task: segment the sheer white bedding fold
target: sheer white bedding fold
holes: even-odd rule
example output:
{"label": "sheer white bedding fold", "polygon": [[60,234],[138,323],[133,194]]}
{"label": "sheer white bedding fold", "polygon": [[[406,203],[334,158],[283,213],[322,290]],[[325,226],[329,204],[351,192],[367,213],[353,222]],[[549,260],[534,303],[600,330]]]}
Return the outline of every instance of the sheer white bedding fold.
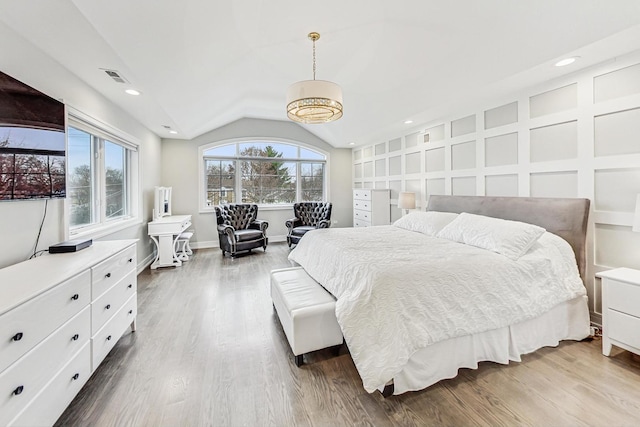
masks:
{"label": "sheer white bedding fold", "polygon": [[[530,353],[547,346],[557,346],[561,340],[580,340],[589,336],[589,314],[586,296],[582,296],[560,304],[542,315],[517,324],[493,330],[446,340],[418,350],[394,378],[394,394],[401,394],[410,391],[416,391],[430,386],[441,380],[455,377],[460,368],[476,369],[479,362],[486,361],[507,364],[511,361],[521,362],[521,355]],[[384,387],[378,387],[381,392]]]}

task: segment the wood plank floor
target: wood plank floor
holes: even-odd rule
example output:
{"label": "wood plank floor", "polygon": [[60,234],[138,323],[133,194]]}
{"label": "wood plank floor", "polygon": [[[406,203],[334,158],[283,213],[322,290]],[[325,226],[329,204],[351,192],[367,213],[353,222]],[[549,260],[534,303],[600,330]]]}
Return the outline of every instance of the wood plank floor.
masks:
{"label": "wood plank floor", "polygon": [[272,309],[269,293],[269,273],[271,269],[289,266],[287,244],[271,244],[266,253],[256,249],[252,255],[235,259],[223,258],[219,250],[199,250],[184,267],[142,272],[138,281],[138,332],[124,336],[57,422],[59,426],[408,426],[528,426],[605,426],[640,425],[640,358],[616,348],[609,359],[601,355],[599,340],[588,342],[565,342],[556,348],[545,348],[523,358],[523,362],[504,365],[483,362],[477,370],[462,369],[456,378],[443,381],[425,390],[384,399],[379,393],[366,394],[347,349],[336,358],[330,350],[313,353],[302,368],[296,367],[281,327]]}

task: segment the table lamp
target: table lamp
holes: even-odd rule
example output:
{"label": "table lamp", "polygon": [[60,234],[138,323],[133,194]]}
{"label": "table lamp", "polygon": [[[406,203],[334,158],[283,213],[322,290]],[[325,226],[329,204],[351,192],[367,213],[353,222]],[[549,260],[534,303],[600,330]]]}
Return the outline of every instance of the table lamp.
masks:
{"label": "table lamp", "polygon": [[407,210],[406,211],[407,214],[409,209],[416,209],[415,193],[411,192],[400,192],[398,198],[398,208]]}

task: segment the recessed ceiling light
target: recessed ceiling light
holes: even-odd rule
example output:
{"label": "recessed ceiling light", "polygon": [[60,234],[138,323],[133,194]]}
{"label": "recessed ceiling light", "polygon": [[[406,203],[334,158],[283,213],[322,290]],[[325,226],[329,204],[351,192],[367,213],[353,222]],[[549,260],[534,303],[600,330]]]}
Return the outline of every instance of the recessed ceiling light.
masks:
{"label": "recessed ceiling light", "polygon": [[556,68],[557,67],[561,67],[569,65],[575,62],[579,57],[577,56],[573,57],[569,57],[561,60],[555,63]]}
{"label": "recessed ceiling light", "polygon": [[412,124],[413,122],[413,120],[406,120],[405,119],[404,124]]}
{"label": "recessed ceiling light", "polygon": [[179,133],[175,130],[169,130],[169,133],[172,134],[177,134]]}
{"label": "recessed ceiling light", "polygon": [[355,146],[355,142],[350,142],[349,145],[353,146],[354,144]]}
{"label": "recessed ceiling light", "polygon": [[137,96],[141,94],[142,93],[137,90],[133,89],[129,89],[125,90],[125,92],[130,95]]}

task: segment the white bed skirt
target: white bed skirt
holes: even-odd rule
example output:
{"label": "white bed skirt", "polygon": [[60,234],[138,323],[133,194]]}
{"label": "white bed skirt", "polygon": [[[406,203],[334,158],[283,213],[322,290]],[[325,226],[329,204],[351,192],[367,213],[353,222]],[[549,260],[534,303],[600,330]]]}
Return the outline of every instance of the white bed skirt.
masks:
{"label": "white bed skirt", "polygon": [[394,377],[394,395],[423,389],[441,380],[456,377],[459,368],[477,369],[478,362],[485,361],[507,364],[511,361],[521,362],[521,355],[530,353],[545,346],[557,346],[561,340],[581,340],[590,335],[590,321],[586,295],[558,305],[544,315],[510,326],[473,335],[459,337],[439,342],[415,353],[401,372]]}

